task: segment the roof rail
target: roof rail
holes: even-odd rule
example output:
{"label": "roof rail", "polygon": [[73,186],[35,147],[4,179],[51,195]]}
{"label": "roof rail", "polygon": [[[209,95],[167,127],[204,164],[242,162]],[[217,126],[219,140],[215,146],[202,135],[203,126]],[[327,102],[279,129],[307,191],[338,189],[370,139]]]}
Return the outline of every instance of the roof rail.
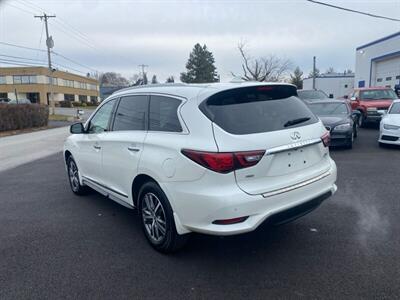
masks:
{"label": "roof rail", "polygon": [[121,89],[118,90],[112,93],[112,94],[128,90],[137,89],[147,88],[156,87],[178,87],[187,86],[187,84],[183,83],[164,83],[160,84],[150,84],[144,85],[132,86]]}

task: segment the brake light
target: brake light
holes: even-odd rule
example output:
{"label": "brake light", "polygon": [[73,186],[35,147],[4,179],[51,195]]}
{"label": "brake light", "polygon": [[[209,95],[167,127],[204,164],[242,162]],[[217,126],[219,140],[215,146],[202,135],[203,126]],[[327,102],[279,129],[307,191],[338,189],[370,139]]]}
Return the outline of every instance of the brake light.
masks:
{"label": "brake light", "polygon": [[248,219],[248,216],[244,216],[246,217],[242,217],[234,218],[230,219],[216,220],[212,222],[213,224],[222,225],[228,225],[235,224],[243,222]]}
{"label": "brake light", "polygon": [[208,152],[185,149],[182,149],[182,153],[187,157],[197,163],[206,168],[219,173],[228,173],[236,170],[253,166],[257,164],[262,158],[266,150],[251,151],[237,152]]}
{"label": "brake light", "polygon": [[327,147],[331,146],[330,145],[331,138],[330,137],[330,133],[328,132],[326,132],[321,138],[322,141],[324,146]]}

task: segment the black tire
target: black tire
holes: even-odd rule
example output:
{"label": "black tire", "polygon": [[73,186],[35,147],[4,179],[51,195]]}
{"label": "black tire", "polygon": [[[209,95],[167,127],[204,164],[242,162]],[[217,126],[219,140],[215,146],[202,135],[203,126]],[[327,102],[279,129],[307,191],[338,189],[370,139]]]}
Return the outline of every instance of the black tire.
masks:
{"label": "black tire", "polygon": [[366,121],[364,116],[365,115],[361,114],[358,119],[358,126],[361,128],[365,126],[365,121]]}
{"label": "black tire", "polygon": [[142,186],[139,193],[139,213],[141,220],[142,228],[146,238],[153,248],[162,253],[172,253],[182,248],[186,243],[190,235],[191,234],[179,235],[177,232],[173,215],[173,211],[169,202],[166,196],[160,187],[155,182],[149,181]]}
{"label": "black tire", "polygon": [[378,145],[379,143],[379,147],[384,148],[386,147],[386,144],[384,143],[379,142]]}
{"label": "black tire", "polygon": [[86,195],[89,189],[87,186],[83,186],[80,184],[78,168],[77,165],[72,156],[70,156],[67,160],[67,167],[68,177],[70,185],[72,192],[78,195]]}

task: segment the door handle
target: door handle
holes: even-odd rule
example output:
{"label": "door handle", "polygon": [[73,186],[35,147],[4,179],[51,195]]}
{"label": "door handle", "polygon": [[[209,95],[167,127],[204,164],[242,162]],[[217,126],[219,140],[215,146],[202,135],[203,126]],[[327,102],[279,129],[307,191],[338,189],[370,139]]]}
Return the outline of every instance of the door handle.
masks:
{"label": "door handle", "polygon": [[136,147],[130,146],[126,148],[128,149],[128,150],[132,152],[139,152],[140,150],[141,149]]}
{"label": "door handle", "polygon": [[93,145],[93,148],[97,150],[100,150],[101,148],[101,146],[97,145]]}

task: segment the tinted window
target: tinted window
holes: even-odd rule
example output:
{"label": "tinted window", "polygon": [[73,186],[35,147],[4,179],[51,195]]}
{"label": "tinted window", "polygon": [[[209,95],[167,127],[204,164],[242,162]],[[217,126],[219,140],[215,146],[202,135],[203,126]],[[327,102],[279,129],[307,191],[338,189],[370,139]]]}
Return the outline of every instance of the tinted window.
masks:
{"label": "tinted window", "polygon": [[389,114],[400,114],[400,103],[398,102],[397,102],[393,104],[390,110]]}
{"label": "tinted window", "polygon": [[397,97],[393,90],[387,89],[381,89],[379,90],[367,90],[361,91],[361,99],[364,100],[370,100],[389,99],[397,99]]}
{"label": "tinted window", "polygon": [[323,92],[318,90],[299,90],[298,92],[297,90],[298,96],[299,98],[303,100],[316,100],[325,99],[329,97]]}
{"label": "tinted window", "polygon": [[116,100],[115,99],[106,103],[101,107],[99,109],[91,120],[89,124],[89,130],[88,128],[89,133],[100,133],[104,131],[108,128],[109,120],[110,120],[114,105]]}
{"label": "tinted window", "polygon": [[148,96],[142,96],[129,96],[121,98],[120,102],[117,109],[113,127],[113,131],[132,130],[146,130],[146,117],[148,106]]}
{"label": "tinted window", "polygon": [[346,104],[344,103],[313,103],[315,104],[310,104],[309,107],[314,113],[315,114],[319,116],[336,115],[347,115],[348,113],[348,109]]}
{"label": "tinted window", "polygon": [[318,121],[303,101],[295,97],[296,91],[294,87],[277,85],[275,86],[265,86],[234,89],[222,92],[212,96],[200,105],[200,109],[213,121],[226,131],[233,134],[246,134],[266,132],[307,125]]}
{"label": "tinted window", "polygon": [[161,96],[151,96],[150,104],[149,125],[149,130],[157,131],[180,132],[183,130],[180,124],[177,111],[181,101],[173,98]]}

